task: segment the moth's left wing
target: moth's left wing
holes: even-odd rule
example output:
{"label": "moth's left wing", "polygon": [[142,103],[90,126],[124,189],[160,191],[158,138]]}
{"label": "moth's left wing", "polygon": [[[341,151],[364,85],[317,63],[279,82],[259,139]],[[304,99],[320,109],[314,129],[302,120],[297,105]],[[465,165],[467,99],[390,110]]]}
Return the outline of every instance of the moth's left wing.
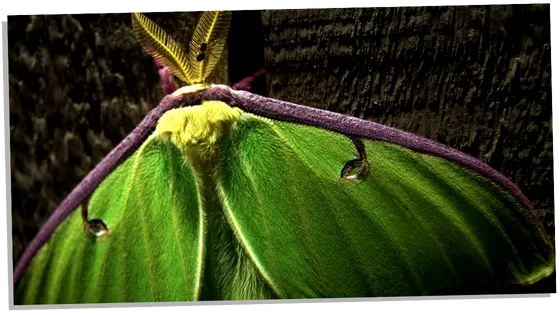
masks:
{"label": "moth's left wing", "polygon": [[457,287],[468,293],[484,292],[485,288],[529,284],[550,274],[554,268],[552,248],[538,225],[529,214],[529,209],[504,188],[477,173],[440,157],[418,153],[402,146],[362,138],[370,166],[369,173],[360,184],[340,182],[341,171],[347,162],[359,157],[356,147],[345,135],[314,127],[262,118],[251,114],[245,114],[221,144],[221,161],[218,167],[218,189],[225,215],[243,249],[270,288],[281,298],[345,297],[427,295],[449,287]]}

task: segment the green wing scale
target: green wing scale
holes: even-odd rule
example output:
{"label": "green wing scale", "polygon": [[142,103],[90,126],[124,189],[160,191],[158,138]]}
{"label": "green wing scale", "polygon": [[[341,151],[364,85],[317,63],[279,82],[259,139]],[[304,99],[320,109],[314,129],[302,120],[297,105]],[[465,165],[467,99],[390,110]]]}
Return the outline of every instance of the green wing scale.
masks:
{"label": "green wing scale", "polygon": [[[101,219],[112,233],[95,241],[86,236],[80,211],[74,211],[59,227],[30,263],[16,290],[16,304],[216,300],[231,299],[324,298],[383,296],[414,296],[435,294],[447,286],[465,289],[530,285],[550,275],[555,270],[552,245],[524,203],[497,182],[447,159],[385,141],[361,137],[356,141],[342,133],[300,123],[267,118],[232,107],[222,101],[205,101],[199,106],[187,106],[167,111],[159,120],[155,131],[141,146],[101,183],[87,203],[88,219]],[[348,162],[366,156],[368,169],[358,181],[341,181],[341,171]],[[366,154],[360,154],[357,143],[362,143]]]}

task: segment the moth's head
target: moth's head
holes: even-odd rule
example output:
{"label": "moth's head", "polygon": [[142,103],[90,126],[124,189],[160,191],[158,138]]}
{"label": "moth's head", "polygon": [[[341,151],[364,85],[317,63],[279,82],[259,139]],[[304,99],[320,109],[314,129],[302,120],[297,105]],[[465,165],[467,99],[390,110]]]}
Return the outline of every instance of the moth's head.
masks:
{"label": "moth's head", "polygon": [[156,135],[172,141],[193,163],[197,163],[212,160],[216,155],[219,142],[224,134],[227,134],[234,123],[239,120],[243,111],[238,108],[233,108],[222,102],[218,101],[206,101],[199,105],[174,109],[168,111],[159,119],[156,129]]}

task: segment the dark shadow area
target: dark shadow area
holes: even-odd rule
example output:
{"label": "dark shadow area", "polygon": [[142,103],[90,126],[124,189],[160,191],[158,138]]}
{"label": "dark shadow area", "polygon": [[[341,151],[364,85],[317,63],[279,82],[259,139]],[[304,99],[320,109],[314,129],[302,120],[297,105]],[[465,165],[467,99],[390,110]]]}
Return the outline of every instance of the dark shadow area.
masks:
{"label": "dark shadow area", "polygon": [[[264,58],[264,51],[263,32],[261,16],[261,11],[233,11],[232,22],[228,42],[229,71],[230,79],[230,83],[234,84],[262,69],[265,67]],[[252,82],[250,92],[265,96],[267,95],[266,82],[266,74]]]}

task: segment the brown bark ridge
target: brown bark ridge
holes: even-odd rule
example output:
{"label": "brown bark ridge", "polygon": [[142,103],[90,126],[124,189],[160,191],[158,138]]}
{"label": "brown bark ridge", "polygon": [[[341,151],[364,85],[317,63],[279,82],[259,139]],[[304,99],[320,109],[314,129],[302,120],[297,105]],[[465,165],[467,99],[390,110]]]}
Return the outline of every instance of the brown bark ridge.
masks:
{"label": "brown bark ridge", "polygon": [[[79,15],[8,16],[8,40],[10,127],[13,259],[15,263],[38,229],[55,208],[89,171],[140,122],[147,112],[158,104],[164,95],[160,87],[158,71],[153,59],[143,51],[132,30],[130,14],[77,14]],[[182,13],[155,13],[146,15],[167,32],[187,51],[190,38],[198,20],[199,12]],[[227,55],[212,75],[212,82],[227,83]]]}
{"label": "brown bark ridge", "polygon": [[268,96],[278,99],[321,108],[372,120],[427,137],[460,150],[485,162],[511,179],[532,202],[549,235],[554,238],[553,205],[550,15],[549,4],[533,5],[412,7],[264,11],[262,15]]}

